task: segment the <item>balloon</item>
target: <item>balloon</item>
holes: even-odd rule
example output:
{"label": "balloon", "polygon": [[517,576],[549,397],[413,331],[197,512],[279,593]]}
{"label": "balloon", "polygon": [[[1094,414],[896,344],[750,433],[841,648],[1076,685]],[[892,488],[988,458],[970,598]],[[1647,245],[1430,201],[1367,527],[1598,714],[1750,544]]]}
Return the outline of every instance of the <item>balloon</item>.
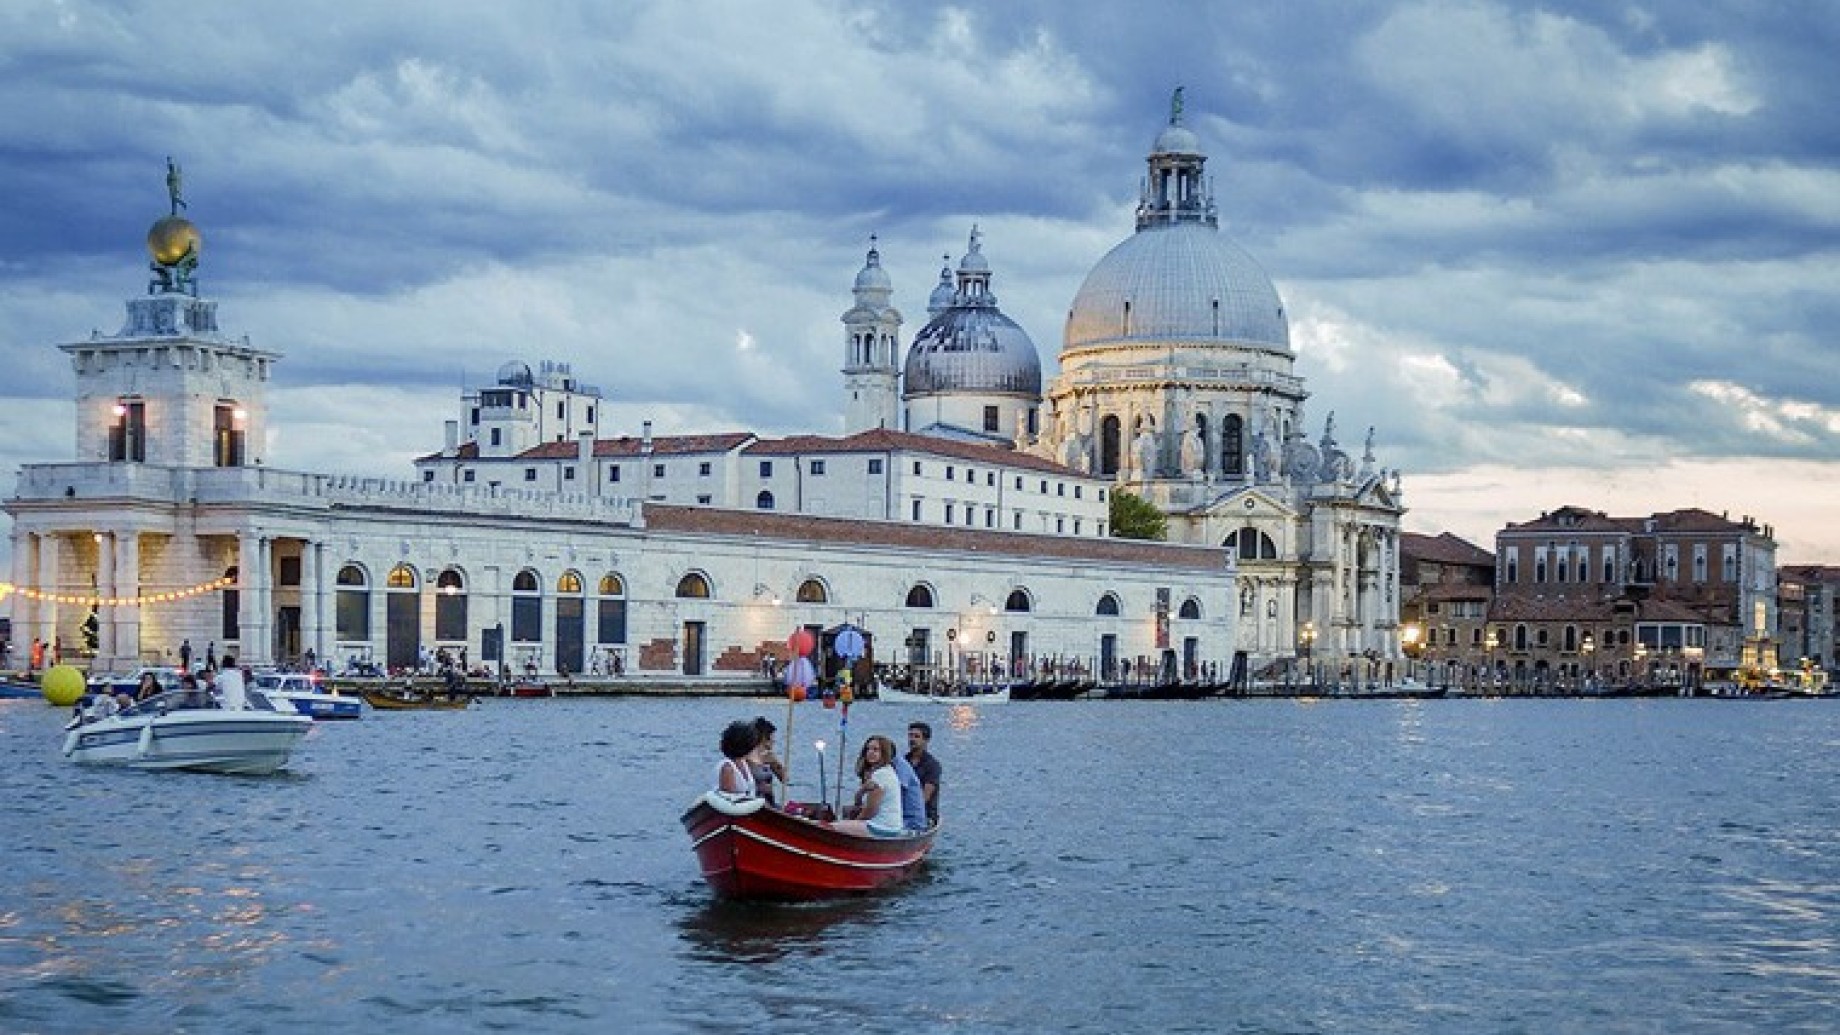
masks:
{"label": "balloon", "polygon": [[837,701],[835,696],[827,693],[822,698],[823,707],[828,710],[835,708]]}
{"label": "balloon", "polygon": [[861,632],[850,626],[846,626],[838,632],[834,642],[834,649],[838,656],[852,661],[863,655],[865,643]]}
{"label": "balloon", "polygon": [[69,664],[59,664],[48,669],[41,679],[40,686],[41,694],[49,704],[60,707],[71,707],[83,696],[86,686],[82,671]]}
{"label": "balloon", "polygon": [[794,630],[788,638],[787,645],[796,657],[810,654],[815,645],[814,639],[810,631],[801,627]]}
{"label": "balloon", "polygon": [[801,702],[805,700],[807,696],[805,687],[796,685],[789,688],[789,696],[791,701],[796,702]]}
{"label": "balloon", "polygon": [[849,685],[845,683],[839,694],[839,699],[845,703],[853,701],[854,696],[853,691]]}

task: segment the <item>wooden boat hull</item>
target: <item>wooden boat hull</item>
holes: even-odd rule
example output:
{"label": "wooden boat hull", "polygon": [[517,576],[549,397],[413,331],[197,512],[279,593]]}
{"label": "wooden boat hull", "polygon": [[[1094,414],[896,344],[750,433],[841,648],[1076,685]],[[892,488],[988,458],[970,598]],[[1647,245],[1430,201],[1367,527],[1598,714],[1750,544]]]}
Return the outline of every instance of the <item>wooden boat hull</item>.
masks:
{"label": "wooden boat hull", "polygon": [[362,693],[363,700],[376,710],[464,710],[471,702],[471,698],[466,696],[451,698],[429,696],[427,697],[405,698],[390,694],[367,690]]}
{"label": "wooden boat hull", "polygon": [[766,807],[761,799],[733,800],[712,792],[700,797],[682,816],[704,878],[718,895],[733,899],[810,900],[872,893],[895,886],[912,877],[921,867],[932,846],[936,830],[895,838],[861,837],[838,831],[826,825]]}

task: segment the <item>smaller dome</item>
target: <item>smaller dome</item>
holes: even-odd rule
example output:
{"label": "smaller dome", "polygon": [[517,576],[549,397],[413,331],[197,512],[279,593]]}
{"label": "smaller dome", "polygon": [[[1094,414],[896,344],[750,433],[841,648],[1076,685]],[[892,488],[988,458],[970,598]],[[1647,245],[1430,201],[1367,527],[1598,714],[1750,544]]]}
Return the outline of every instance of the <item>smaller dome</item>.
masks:
{"label": "smaller dome", "polygon": [[534,386],[534,377],[528,364],[517,360],[512,360],[502,365],[497,372],[497,384],[504,386],[524,387],[528,388]]}
{"label": "smaller dome", "polygon": [[147,239],[148,249],[156,263],[169,267],[181,262],[189,254],[195,255],[201,246],[201,236],[196,226],[189,220],[175,214],[159,220],[150,228]]}
{"label": "smaller dome", "polygon": [[944,264],[940,272],[939,281],[929,297],[928,312],[934,315],[952,306],[956,296],[949,255],[944,257]]}
{"label": "smaller dome", "polygon": [[1198,136],[1180,124],[1170,124],[1160,133],[1152,147],[1152,154],[1183,155],[1199,156],[1203,154]]}
{"label": "smaller dome", "polygon": [[853,289],[857,291],[869,290],[892,291],[892,283],[890,277],[880,264],[878,251],[872,247],[868,253],[865,265],[856,276]]}

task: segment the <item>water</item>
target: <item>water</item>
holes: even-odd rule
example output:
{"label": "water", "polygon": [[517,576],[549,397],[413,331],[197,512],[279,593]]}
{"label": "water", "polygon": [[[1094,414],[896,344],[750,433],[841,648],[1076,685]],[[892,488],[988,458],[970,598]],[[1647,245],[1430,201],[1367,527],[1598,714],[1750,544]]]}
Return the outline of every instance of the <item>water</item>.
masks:
{"label": "water", "polygon": [[[79,770],[58,757],[60,713],[35,702],[0,702],[0,1031],[829,1032],[864,1030],[987,1032],[1828,1032],[1840,1030],[1840,701],[1021,702],[978,709],[861,704],[850,714],[851,751],[869,731],[899,736],[908,717],[930,716],[944,766],[946,830],[924,877],[891,897],[843,904],[771,907],[716,904],[701,883],[677,817],[711,773],[722,724],[761,712],[784,725],[785,705],[774,701],[500,700],[458,714],[394,713],[315,729],[288,776],[249,778]],[[801,704],[791,739],[795,784],[817,776],[812,739],[837,740],[836,713]]]}

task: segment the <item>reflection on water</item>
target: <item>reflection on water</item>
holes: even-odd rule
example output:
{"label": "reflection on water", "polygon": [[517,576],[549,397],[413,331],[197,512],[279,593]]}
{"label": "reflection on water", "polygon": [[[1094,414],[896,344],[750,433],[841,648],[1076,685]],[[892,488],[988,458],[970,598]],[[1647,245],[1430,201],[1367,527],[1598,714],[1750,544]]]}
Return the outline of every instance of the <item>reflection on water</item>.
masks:
{"label": "reflection on water", "polygon": [[863,899],[805,903],[754,903],[714,899],[687,908],[677,924],[690,958],[710,962],[769,963],[787,956],[811,957],[824,955],[827,950],[879,921],[883,899]]}

